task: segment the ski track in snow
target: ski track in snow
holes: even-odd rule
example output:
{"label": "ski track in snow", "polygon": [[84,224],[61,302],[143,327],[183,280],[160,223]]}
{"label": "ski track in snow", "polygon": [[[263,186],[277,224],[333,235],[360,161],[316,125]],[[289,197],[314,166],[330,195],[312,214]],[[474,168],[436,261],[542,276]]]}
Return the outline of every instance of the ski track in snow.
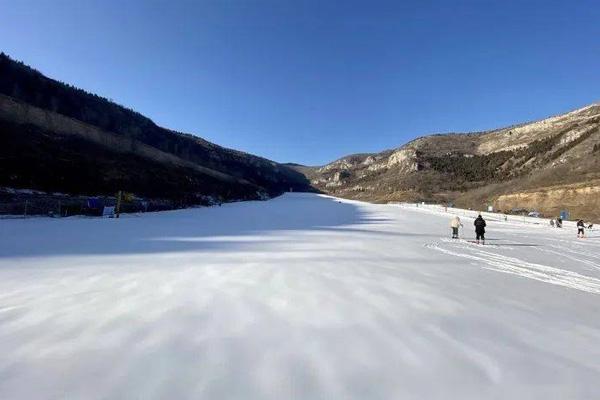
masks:
{"label": "ski track in snow", "polygon": [[[600,279],[583,275],[578,273],[549,266],[536,263],[527,262],[520,259],[491,252],[479,249],[457,243],[453,243],[451,239],[442,239],[442,243],[436,243],[424,244],[425,247],[445,253],[453,256],[460,257],[483,262],[486,266],[484,268],[496,271],[515,275],[548,283],[567,287],[595,294],[600,294]],[[585,263],[590,264],[598,268],[598,265],[590,261]],[[492,245],[485,245],[485,247],[499,247]],[[582,263],[582,260],[572,258],[577,261]],[[562,254],[554,251],[552,253]],[[479,247],[484,245],[475,245]]]}
{"label": "ski track in snow", "polygon": [[593,270],[600,270],[600,257],[593,253],[582,251],[575,251],[567,246],[558,246],[550,243],[546,245],[546,248],[540,248],[540,250],[560,257],[564,257],[570,259],[575,263],[585,265]]}
{"label": "ski track in snow", "polygon": [[[270,201],[229,204],[216,207],[127,216],[118,220],[84,218],[0,220],[0,399],[343,399],[596,399],[600,380],[600,239],[575,240],[575,232],[513,222],[489,221],[486,246],[448,239],[451,213],[392,205],[375,205],[310,194],[288,194]],[[472,238],[472,219],[463,218],[462,237]]]}

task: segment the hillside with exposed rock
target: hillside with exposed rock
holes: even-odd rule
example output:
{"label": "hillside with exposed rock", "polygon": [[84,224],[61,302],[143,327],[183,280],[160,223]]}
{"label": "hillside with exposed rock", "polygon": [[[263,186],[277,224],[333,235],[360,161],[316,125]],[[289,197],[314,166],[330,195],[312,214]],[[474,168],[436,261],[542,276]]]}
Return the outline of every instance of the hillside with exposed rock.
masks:
{"label": "hillside with exposed rock", "polygon": [[574,217],[600,218],[600,104],[594,104],[571,112],[534,122],[479,133],[433,135],[421,137],[395,149],[372,154],[360,154],[347,156],[321,167],[302,169],[313,185],[323,191],[337,196],[376,202],[407,201],[449,202],[461,207],[481,209],[489,205],[504,211],[520,208],[541,211],[548,215],[555,215],[562,209],[569,209]]}

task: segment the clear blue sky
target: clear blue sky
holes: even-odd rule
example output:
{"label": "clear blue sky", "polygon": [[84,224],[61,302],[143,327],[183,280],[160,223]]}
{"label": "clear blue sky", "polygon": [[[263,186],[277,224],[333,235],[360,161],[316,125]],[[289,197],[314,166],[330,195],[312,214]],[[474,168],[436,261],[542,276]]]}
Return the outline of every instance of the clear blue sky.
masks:
{"label": "clear blue sky", "polygon": [[162,126],[195,134],[222,145],[261,155],[279,161],[318,165],[350,153],[377,151],[398,146],[425,133],[482,130],[552,115],[600,100],[600,3],[596,1],[388,1],[151,1],[58,1],[0,0],[0,49],[52,77],[113,99],[146,115]]}

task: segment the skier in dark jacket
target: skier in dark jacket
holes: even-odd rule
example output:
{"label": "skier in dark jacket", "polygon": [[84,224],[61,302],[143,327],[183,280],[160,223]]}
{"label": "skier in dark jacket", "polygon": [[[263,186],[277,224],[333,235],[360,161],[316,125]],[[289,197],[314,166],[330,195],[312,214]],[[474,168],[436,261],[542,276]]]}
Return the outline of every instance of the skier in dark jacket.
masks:
{"label": "skier in dark jacket", "polygon": [[577,230],[578,228],[577,237],[580,238],[584,238],[585,236],[585,226],[584,221],[580,219],[577,223]]}
{"label": "skier in dark jacket", "polygon": [[485,232],[486,223],[485,221],[481,215],[478,215],[474,222],[476,236],[476,240],[477,244],[479,244],[481,239],[483,245],[484,243],[485,245],[485,236],[484,238]]}

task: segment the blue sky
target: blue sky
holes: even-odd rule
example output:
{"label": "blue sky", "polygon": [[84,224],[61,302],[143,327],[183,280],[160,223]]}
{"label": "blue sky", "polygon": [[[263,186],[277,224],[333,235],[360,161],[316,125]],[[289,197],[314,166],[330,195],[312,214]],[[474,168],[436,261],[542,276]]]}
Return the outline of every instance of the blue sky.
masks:
{"label": "blue sky", "polygon": [[558,114],[600,100],[600,3],[596,1],[334,1],[108,1],[58,1],[0,0],[0,49],[48,75],[112,99],[145,114],[162,126],[195,134],[222,145],[261,155],[279,161],[318,165],[351,153],[376,151],[396,147],[417,136],[429,133],[483,130]]}

